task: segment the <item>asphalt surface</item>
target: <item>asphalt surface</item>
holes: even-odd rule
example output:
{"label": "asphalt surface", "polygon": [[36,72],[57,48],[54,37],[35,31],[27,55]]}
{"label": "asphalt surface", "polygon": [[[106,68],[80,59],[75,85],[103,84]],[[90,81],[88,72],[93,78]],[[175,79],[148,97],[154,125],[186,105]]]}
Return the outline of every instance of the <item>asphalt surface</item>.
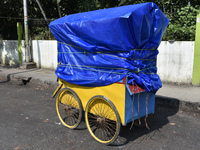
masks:
{"label": "asphalt surface", "polygon": [[131,123],[124,127],[122,126],[119,136],[115,143],[109,146],[106,146],[95,141],[89,133],[83,120],[80,126],[75,130],[71,130],[61,125],[56,113],[55,100],[50,97],[55,89],[46,85],[36,84],[32,82],[28,82],[25,86],[23,83],[14,81],[9,81],[1,76],[0,81],[0,150],[21,150],[30,149],[53,150],[57,149],[62,150],[80,150],[78,149],[87,150],[108,150],[115,149],[140,150],[138,149],[147,150],[189,150],[198,150],[200,146],[200,116],[197,112],[181,111],[175,107],[171,109],[168,107],[158,106],[158,110],[154,121],[150,126],[150,130],[144,128],[140,128],[133,126],[131,129]]}

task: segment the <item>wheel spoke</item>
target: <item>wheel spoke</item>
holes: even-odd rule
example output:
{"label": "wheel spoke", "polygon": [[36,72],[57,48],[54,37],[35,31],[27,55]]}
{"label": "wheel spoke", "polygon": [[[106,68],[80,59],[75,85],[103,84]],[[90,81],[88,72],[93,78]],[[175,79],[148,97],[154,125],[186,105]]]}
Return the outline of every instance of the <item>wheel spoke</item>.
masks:
{"label": "wheel spoke", "polygon": [[114,141],[118,135],[120,127],[120,123],[117,123],[117,121],[121,121],[119,119],[119,116],[116,115],[116,111],[114,110],[112,105],[106,100],[102,97],[97,97],[91,99],[88,103],[86,109],[86,123],[89,130],[93,137],[98,141],[106,144],[110,143]]}
{"label": "wheel spoke", "polygon": [[109,137],[107,136],[109,132],[108,131],[106,127],[102,125],[101,129],[102,127],[102,130],[103,134],[104,132],[104,137],[101,139],[104,140],[104,139],[107,140],[108,139],[109,141]]}
{"label": "wheel spoke", "polygon": [[[108,126],[110,125],[104,124],[106,129],[110,129],[108,130],[113,133],[113,135],[116,133],[114,132],[116,129],[117,128],[112,129]],[[108,131],[108,133],[109,133],[109,132]]]}
{"label": "wheel spoke", "polygon": [[89,117],[95,119],[97,119],[97,116],[95,115],[93,115],[89,113],[88,116]]}
{"label": "wheel spoke", "polygon": [[107,110],[105,114],[105,117],[108,118],[112,118],[114,115],[115,114],[111,111]]}
{"label": "wheel spoke", "polygon": [[105,124],[103,124],[102,127],[105,132],[105,137],[106,135],[109,141],[115,134],[115,130],[110,129],[109,126],[108,126]]}
{"label": "wheel spoke", "polygon": [[111,130],[114,130],[112,131],[116,130],[117,126],[116,128],[116,125],[106,124],[105,122],[105,126]]}

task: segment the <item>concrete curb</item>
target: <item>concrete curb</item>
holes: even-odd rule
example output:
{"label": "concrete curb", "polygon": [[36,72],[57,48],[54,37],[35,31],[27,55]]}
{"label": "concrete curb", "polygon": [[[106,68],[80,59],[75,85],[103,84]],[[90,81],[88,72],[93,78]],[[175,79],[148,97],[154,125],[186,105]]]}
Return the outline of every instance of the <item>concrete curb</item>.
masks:
{"label": "concrete curb", "polygon": [[[179,111],[183,111],[200,112],[200,102],[190,102],[182,101],[182,100],[170,97],[168,97],[160,95],[156,95],[156,103],[157,105],[162,107],[166,107],[170,109],[175,109]],[[47,80],[35,77],[31,77],[33,78],[30,81],[30,83],[38,84],[39,85],[43,85],[47,87],[47,88],[49,87],[55,89],[56,89],[59,84],[57,83],[59,82],[47,81]],[[7,74],[2,72],[0,75],[1,76],[5,76],[3,77],[7,78],[7,81],[17,81],[19,84],[22,83],[22,80],[27,80],[28,78],[29,77],[21,74]]]}
{"label": "concrete curb", "polygon": [[159,106],[164,106],[168,108],[180,110],[178,111],[187,111],[196,112],[200,112],[200,103],[198,102],[188,102],[180,100],[175,98],[167,97],[159,95],[156,95],[156,104]]}
{"label": "concrete curb", "polygon": [[[42,85],[46,85],[44,86],[54,88],[56,89],[58,87],[59,83],[55,81],[56,82],[48,81],[47,81],[43,79],[32,77],[32,80],[31,78],[30,83],[31,83]],[[6,77],[8,82],[11,81],[15,81],[20,84],[22,81],[23,80],[27,80],[28,78],[28,76],[20,75],[18,75],[12,74],[8,76],[8,74],[2,73],[0,76],[2,76]]]}

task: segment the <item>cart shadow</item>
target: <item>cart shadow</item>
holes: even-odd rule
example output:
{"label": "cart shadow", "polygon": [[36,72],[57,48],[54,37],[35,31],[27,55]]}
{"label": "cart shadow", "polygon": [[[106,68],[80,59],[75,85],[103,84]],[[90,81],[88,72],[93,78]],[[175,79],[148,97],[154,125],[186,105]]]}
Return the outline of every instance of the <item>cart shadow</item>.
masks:
{"label": "cart shadow", "polygon": [[87,128],[85,121],[85,116],[83,115],[80,123],[76,129],[77,130],[86,130]]}
{"label": "cart shadow", "polygon": [[[128,144],[128,143],[133,141],[137,143],[137,144],[142,142],[143,141],[153,138],[158,131],[159,134],[161,128],[169,123],[168,117],[175,115],[178,112],[179,108],[179,100],[175,99],[173,99],[173,103],[171,102],[172,100],[171,98],[163,97],[156,97],[156,102],[157,108],[154,120],[151,124],[148,125],[150,129],[145,128],[147,127],[142,127],[132,126],[132,122],[128,123],[126,126],[122,126],[118,137],[117,140],[110,146],[122,146]],[[165,100],[164,102],[161,102],[164,98],[168,104],[169,105],[163,105],[165,104]],[[174,104],[174,103],[177,105],[170,106],[170,104]],[[169,101],[166,100],[168,99]]]}
{"label": "cart shadow", "polygon": [[[121,129],[118,137],[115,142],[108,146],[112,147],[115,147],[122,146],[134,141],[137,144],[141,143],[144,141],[151,139],[162,131],[160,131],[161,128],[169,123],[168,117],[173,116],[179,111],[179,103],[180,103],[178,99],[171,98],[159,96],[156,96],[156,112],[154,120],[151,124],[148,124],[148,125],[150,129],[148,129],[145,127],[139,127],[132,125],[132,122],[129,123],[125,126],[121,126]],[[83,114],[81,122],[77,128],[75,129],[78,130],[87,130],[87,125],[86,127],[85,118]]]}

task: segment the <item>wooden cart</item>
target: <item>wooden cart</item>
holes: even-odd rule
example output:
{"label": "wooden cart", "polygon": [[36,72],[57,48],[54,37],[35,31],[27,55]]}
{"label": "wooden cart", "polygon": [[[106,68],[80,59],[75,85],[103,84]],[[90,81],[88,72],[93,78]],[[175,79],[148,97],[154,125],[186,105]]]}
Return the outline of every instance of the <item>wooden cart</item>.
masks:
{"label": "wooden cart", "polygon": [[[133,121],[140,126],[145,125],[143,124],[148,122],[144,119],[146,119],[147,115],[153,115],[155,110],[155,94],[150,92],[151,93],[146,93],[143,89],[136,85],[127,85],[125,77],[123,80],[107,86],[95,87],[87,87],[69,83],[59,79],[59,86],[54,93],[53,97],[58,93],[56,101],[56,108],[58,116],[63,125],[71,129],[75,129],[80,123],[82,118],[83,112],[85,112],[85,121],[88,129],[93,138],[99,142],[105,144],[109,144],[115,141],[120,131],[121,123],[124,127],[129,122]],[[141,125],[139,122],[142,121]]]}

